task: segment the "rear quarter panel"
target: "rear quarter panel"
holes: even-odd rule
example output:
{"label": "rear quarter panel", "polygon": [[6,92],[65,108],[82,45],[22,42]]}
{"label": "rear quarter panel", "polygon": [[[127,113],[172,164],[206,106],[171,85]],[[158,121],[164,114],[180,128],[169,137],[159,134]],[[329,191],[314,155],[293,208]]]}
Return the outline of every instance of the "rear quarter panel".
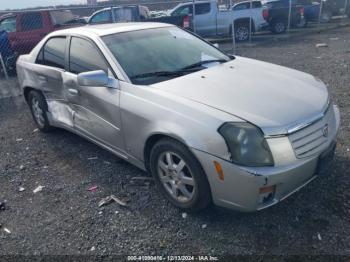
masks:
{"label": "rear quarter panel", "polygon": [[30,86],[29,83],[33,83],[32,75],[28,72],[27,72],[26,68],[32,63],[28,62],[30,61],[30,56],[28,55],[23,55],[18,58],[16,66],[17,73],[17,77],[21,88],[23,89],[27,86]]}

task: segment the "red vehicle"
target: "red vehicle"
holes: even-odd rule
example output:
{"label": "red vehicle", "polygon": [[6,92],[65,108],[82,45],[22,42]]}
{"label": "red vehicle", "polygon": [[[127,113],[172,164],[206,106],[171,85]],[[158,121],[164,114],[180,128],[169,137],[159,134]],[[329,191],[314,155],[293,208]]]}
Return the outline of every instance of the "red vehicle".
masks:
{"label": "red vehicle", "polygon": [[73,22],[77,19],[69,10],[55,10],[51,11],[47,10],[41,11],[36,11],[22,12],[7,14],[0,17],[0,31],[5,30],[8,34],[9,40],[11,47],[17,56],[23,54],[29,53],[47,34],[64,26],[72,26],[72,20]]}

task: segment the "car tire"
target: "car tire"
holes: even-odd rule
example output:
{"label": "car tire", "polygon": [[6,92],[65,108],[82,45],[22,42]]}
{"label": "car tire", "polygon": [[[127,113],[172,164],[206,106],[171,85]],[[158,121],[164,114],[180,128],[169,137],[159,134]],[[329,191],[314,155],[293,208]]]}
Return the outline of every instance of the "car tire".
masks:
{"label": "car tire", "polygon": [[271,27],[271,31],[276,34],[281,34],[286,32],[287,27],[286,23],[282,20],[275,20],[277,21],[273,21]]}
{"label": "car tire", "polygon": [[156,182],[157,186],[165,196],[167,200],[177,207],[188,212],[197,212],[207,207],[211,202],[211,194],[210,187],[205,174],[199,162],[186,146],[176,140],[170,139],[162,139],[155,144],[151,151],[150,158],[150,170]]}
{"label": "car tire", "polygon": [[235,39],[237,42],[241,42],[246,41],[249,39],[249,23],[248,25],[242,24],[239,24],[235,25]]}
{"label": "car tire", "polygon": [[48,132],[54,129],[50,124],[48,120],[47,114],[48,108],[45,97],[44,97],[42,93],[41,93],[37,91],[33,90],[28,93],[27,100],[34,120],[38,128],[43,132]]}
{"label": "car tire", "polygon": [[7,72],[9,75],[10,76],[16,76],[16,58],[14,57],[11,58],[6,60],[8,61],[5,62],[5,66],[7,70]]}

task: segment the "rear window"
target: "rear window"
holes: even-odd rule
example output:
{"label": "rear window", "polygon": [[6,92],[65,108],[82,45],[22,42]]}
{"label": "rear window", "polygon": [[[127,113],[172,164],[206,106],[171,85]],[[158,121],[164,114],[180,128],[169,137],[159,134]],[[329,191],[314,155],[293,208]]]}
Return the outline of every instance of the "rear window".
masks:
{"label": "rear window", "polygon": [[116,22],[128,22],[135,21],[136,19],[138,10],[136,8],[130,7],[124,7],[120,8],[114,8],[113,10]]}
{"label": "rear window", "polygon": [[26,13],[21,16],[21,20],[20,20],[22,31],[29,31],[41,29],[43,28],[43,19],[41,13]]}
{"label": "rear window", "polygon": [[38,55],[36,63],[44,65],[58,68],[63,69],[65,68],[65,56],[66,38],[64,37],[56,37],[48,40]]}
{"label": "rear window", "polygon": [[195,7],[195,14],[197,15],[206,14],[210,12],[210,3],[205,3],[201,4],[196,4]]}
{"label": "rear window", "polygon": [[[171,15],[174,16],[182,16],[189,15],[193,13],[193,4],[188,4],[190,5],[185,5],[180,7],[173,11]],[[205,14],[210,13],[211,8],[210,3],[201,3],[199,4],[195,4],[195,14],[197,15],[201,15]]]}
{"label": "rear window", "polygon": [[242,10],[249,9],[250,4],[248,1],[247,3],[237,4],[234,8],[234,10]]}
{"label": "rear window", "polygon": [[91,19],[89,23],[91,24],[108,23],[112,22],[112,19],[111,10],[105,10],[107,11],[102,11],[95,14]]}
{"label": "rear window", "polygon": [[171,16],[183,16],[187,15],[192,14],[193,9],[193,5],[184,5],[186,6],[182,6],[176,9],[172,12]]}
{"label": "rear window", "polygon": [[[241,10],[250,9],[250,2],[243,2],[245,3],[241,3],[234,6],[233,10]],[[253,10],[255,8],[260,8],[262,7],[262,3],[259,1],[254,1],[252,2],[252,6]]]}
{"label": "rear window", "polygon": [[259,1],[255,1],[252,3],[252,7],[255,8],[261,8],[262,7],[262,3]]}

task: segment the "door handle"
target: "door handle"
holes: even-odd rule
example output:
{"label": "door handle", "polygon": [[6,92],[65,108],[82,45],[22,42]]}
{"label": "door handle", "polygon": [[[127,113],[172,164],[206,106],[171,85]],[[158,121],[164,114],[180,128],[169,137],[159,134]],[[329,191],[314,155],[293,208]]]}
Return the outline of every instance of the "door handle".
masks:
{"label": "door handle", "polygon": [[78,95],[79,93],[80,92],[76,89],[68,89],[68,92],[72,95]]}

